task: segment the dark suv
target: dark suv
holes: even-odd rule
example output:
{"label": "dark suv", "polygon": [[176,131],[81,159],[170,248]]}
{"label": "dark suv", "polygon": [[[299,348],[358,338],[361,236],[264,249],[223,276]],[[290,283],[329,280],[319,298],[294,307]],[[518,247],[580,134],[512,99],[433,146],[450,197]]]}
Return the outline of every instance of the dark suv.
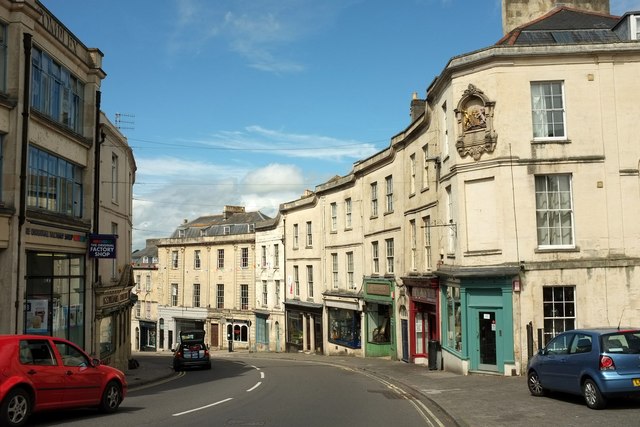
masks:
{"label": "dark suv", "polygon": [[209,351],[204,341],[205,330],[189,330],[187,331],[180,331],[178,344],[174,351],[173,368],[177,371],[187,368],[199,367],[207,369],[211,369],[211,364]]}

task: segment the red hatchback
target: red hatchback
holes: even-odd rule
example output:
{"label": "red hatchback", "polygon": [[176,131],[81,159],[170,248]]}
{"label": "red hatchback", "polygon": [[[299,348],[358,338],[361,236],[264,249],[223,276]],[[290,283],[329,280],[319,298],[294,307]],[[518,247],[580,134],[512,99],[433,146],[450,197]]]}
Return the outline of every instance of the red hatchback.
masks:
{"label": "red hatchback", "polygon": [[55,337],[35,335],[0,335],[0,425],[20,426],[26,423],[31,413],[49,409],[60,409],[76,407],[96,407],[107,413],[113,412],[117,410],[127,391],[126,377],[120,370],[101,364],[98,359],[93,359],[77,346],[69,341]]}

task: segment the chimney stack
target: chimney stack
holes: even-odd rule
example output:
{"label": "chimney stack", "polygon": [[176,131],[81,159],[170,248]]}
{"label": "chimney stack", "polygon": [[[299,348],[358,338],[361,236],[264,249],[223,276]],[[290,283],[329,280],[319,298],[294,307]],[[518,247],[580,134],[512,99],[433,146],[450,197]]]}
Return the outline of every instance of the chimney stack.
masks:
{"label": "chimney stack", "polygon": [[610,14],[610,0],[502,0],[502,16],[503,32],[505,35],[515,29],[544,15],[557,7],[565,6],[570,8],[606,14]]}
{"label": "chimney stack", "polygon": [[410,107],[410,112],[411,124],[426,111],[426,100],[418,99],[418,95],[415,91],[412,96],[412,99]]}
{"label": "chimney stack", "polygon": [[245,207],[243,206],[239,206],[225,205],[223,209],[223,217],[225,220],[229,218],[232,214],[240,213],[244,213],[245,211]]}

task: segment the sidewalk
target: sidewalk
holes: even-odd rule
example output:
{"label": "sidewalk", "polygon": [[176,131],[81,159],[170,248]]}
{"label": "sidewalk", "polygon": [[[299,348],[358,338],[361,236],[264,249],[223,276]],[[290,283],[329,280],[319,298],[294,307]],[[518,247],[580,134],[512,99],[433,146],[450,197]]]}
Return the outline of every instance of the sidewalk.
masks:
{"label": "sidewalk", "polygon": [[[411,364],[382,358],[365,358],[346,356],[323,356],[301,353],[260,353],[215,351],[210,354],[215,365],[215,358],[272,359],[310,361],[343,366],[403,385],[418,393],[420,397],[431,401],[456,420],[459,426],[490,426],[573,425],[577,426],[602,425],[606,411],[594,411],[581,404],[579,400],[573,401],[571,397],[563,401],[545,398],[533,398],[528,391],[525,377],[507,377],[499,375],[472,374],[464,376],[443,371],[429,370],[427,366]],[[126,375],[131,390],[159,380],[169,378],[175,374],[171,366],[172,352],[136,352],[131,356],[141,364],[137,369],[127,370]],[[562,424],[553,423],[564,415],[569,416],[569,424],[564,417]],[[563,413],[563,406],[565,413],[568,405],[571,414]],[[548,416],[555,413],[553,417]]]}

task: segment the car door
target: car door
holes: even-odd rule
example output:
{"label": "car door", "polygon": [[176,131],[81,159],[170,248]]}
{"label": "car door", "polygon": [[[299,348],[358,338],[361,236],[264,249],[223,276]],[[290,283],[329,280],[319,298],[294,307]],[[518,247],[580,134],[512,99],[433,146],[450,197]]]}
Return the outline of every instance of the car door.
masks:
{"label": "car door", "polygon": [[594,353],[594,349],[592,343],[592,337],[585,333],[580,332],[575,334],[569,346],[569,350],[564,368],[560,374],[562,377],[563,391],[576,394],[581,394],[581,389],[580,379],[582,374],[591,362],[596,367],[598,358]]}
{"label": "car door", "polygon": [[563,333],[552,339],[543,351],[541,362],[538,370],[538,374],[542,383],[545,388],[556,390],[563,390],[567,387],[563,382],[564,377],[563,372],[566,366],[569,349],[569,345],[575,333]]}
{"label": "car door", "polygon": [[48,339],[21,339],[18,344],[19,346],[19,359],[18,369],[20,369],[23,376],[29,380],[33,386],[35,391],[35,408],[39,409],[58,408],[62,401],[64,390],[64,370],[58,363]]}
{"label": "car door", "polygon": [[103,375],[100,370],[91,365],[91,361],[82,350],[72,344],[65,341],[55,340],[55,346],[65,372],[64,381],[65,386],[62,405],[67,406],[77,406],[97,404],[100,400],[102,389],[102,379]]}

